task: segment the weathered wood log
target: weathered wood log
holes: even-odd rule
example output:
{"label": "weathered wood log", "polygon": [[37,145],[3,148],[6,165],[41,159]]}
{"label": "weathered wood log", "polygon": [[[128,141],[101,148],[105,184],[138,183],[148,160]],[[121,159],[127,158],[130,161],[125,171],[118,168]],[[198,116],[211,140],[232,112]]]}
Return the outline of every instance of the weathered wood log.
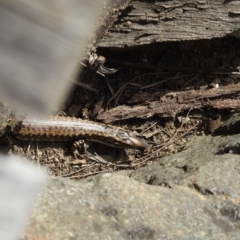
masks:
{"label": "weathered wood log", "polygon": [[182,0],[160,1],[146,1],[133,0],[121,14],[118,19],[109,30],[102,40],[96,45],[100,47],[120,47],[142,45],[156,42],[175,41],[185,40],[208,39],[225,36],[240,28],[240,1],[236,0],[216,0],[212,1],[206,0]]}
{"label": "weathered wood log", "polygon": [[103,36],[112,25],[118,18],[118,17],[123,10],[130,4],[128,3],[132,0],[108,0],[103,7],[103,9],[102,13],[98,18],[95,24],[95,28],[90,38],[90,43],[94,45],[100,41]]}
{"label": "weathered wood log", "polygon": [[[151,99],[154,94],[149,94],[149,97],[145,94],[144,98],[138,97],[139,101],[139,104],[133,106],[129,106],[123,105],[117,107],[101,113],[97,117],[97,119],[107,123],[113,122],[118,120],[122,120],[134,118],[138,118],[145,119],[153,116],[158,115],[162,117],[174,117],[181,112],[191,109],[202,108],[224,109],[233,110],[240,110],[240,103],[239,99],[240,95],[240,83],[236,83],[238,84],[229,85],[218,88],[214,88],[205,90],[194,90],[178,92],[172,92],[164,94],[159,92],[159,96],[161,96],[159,101],[144,101],[144,99]],[[132,97],[135,99],[135,96]]]}

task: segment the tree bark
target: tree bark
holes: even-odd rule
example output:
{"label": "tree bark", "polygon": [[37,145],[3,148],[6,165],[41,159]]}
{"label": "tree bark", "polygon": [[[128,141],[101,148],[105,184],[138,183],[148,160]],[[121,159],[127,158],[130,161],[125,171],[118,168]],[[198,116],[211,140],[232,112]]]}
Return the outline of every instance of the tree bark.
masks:
{"label": "tree bark", "polygon": [[[127,46],[134,46],[154,43],[155,42],[175,41],[186,40],[209,39],[217,37],[222,37],[235,31],[240,28],[240,1],[236,0],[182,0],[160,1],[148,1],[132,0],[125,9],[102,39],[97,45],[99,47],[108,47],[121,48]],[[111,23],[114,18],[112,18]]]}
{"label": "tree bark", "polygon": [[[131,106],[121,105],[117,107],[101,113],[97,116],[97,119],[107,123],[113,122],[118,120],[122,120],[134,118],[138,118],[145,119],[153,116],[158,115],[162,117],[174,117],[182,111],[199,108],[209,108],[235,110],[240,110],[240,104],[239,100],[240,94],[240,83],[233,85],[229,85],[222,87],[196,91],[194,90],[178,92],[162,93],[160,92],[158,93],[160,100],[156,101],[152,100],[158,96],[151,94],[145,93],[144,97],[140,95],[131,97],[139,104],[134,105],[134,107]],[[146,98],[148,100],[146,103]]]}

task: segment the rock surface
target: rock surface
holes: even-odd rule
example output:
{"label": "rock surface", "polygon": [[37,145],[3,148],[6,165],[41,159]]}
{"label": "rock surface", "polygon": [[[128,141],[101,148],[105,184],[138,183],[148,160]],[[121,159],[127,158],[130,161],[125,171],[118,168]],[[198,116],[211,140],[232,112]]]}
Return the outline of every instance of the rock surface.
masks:
{"label": "rock surface", "polygon": [[40,194],[38,201],[28,222],[25,234],[23,239],[136,239],[239,239],[240,233],[240,155],[229,152],[219,151],[227,145],[238,146],[239,135],[230,136],[211,136],[199,137],[190,142],[183,151],[171,156],[165,157],[150,165],[135,171],[111,174],[104,174],[82,180],[78,182],[65,179],[51,178]]}

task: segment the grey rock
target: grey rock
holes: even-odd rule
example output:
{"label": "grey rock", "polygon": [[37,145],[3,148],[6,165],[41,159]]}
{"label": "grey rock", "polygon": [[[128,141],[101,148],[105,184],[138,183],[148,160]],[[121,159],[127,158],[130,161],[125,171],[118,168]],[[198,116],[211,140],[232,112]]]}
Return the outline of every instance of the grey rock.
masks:
{"label": "grey rock", "polygon": [[80,182],[60,179],[52,179],[43,190],[26,230],[25,237],[35,237],[37,240],[40,236],[44,239],[218,239],[227,239],[227,237],[232,237],[236,239],[240,235],[240,230],[235,223],[223,215],[229,211],[227,208],[223,214],[211,205],[206,196],[196,191],[184,186],[177,186],[171,189],[163,187],[147,185],[125,176],[110,174],[105,174],[93,177]]}
{"label": "grey rock", "polygon": [[240,29],[233,31],[230,35],[237,38],[240,38]]}
{"label": "grey rock", "polygon": [[50,179],[40,195],[38,201],[28,222],[25,234],[23,239],[71,239],[209,239],[240,239],[240,156],[236,153],[240,152],[239,135],[230,136],[206,136],[193,139],[186,146],[182,152],[159,159],[154,163],[134,171],[127,171],[110,174],[104,174],[82,180],[78,182],[65,179]]}
{"label": "grey rock", "polygon": [[239,113],[235,113],[217,129],[214,133],[214,135],[220,135],[235,134],[240,133],[240,115]]}

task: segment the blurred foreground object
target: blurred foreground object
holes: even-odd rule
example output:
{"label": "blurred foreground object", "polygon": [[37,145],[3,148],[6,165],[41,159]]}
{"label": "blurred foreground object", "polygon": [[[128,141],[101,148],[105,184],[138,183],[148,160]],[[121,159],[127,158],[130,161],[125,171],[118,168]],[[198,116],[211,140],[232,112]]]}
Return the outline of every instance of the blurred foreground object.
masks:
{"label": "blurred foreground object", "polygon": [[79,69],[78,61],[81,57],[81,53],[85,46],[96,17],[100,12],[101,1],[97,0],[70,0],[68,1],[48,0],[39,1],[35,0],[30,1],[22,0],[17,1],[9,0],[0,0],[0,100],[10,103],[13,108],[20,110],[32,115],[40,115],[50,113],[64,98],[70,87],[70,80]]}
{"label": "blurred foreground object", "polygon": [[[9,0],[0,0],[0,101],[9,103],[11,108],[20,112],[24,112],[30,115],[39,115],[48,114],[62,102],[71,85],[70,80],[79,69],[79,61],[94,23],[95,18],[100,11],[101,0],[73,0],[65,1],[53,0],[31,1],[21,0],[17,1]],[[20,161],[19,158],[11,157],[0,155],[0,240],[12,240],[16,239],[22,228],[26,217],[28,213],[44,179],[44,174],[35,167]],[[0,136],[2,134],[11,112],[4,104],[0,104]]]}
{"label": "blurred foreground object", "polygon": [[17,239],[17,237],[20,232],[21,231],[27,216],[31,208],[42,183],[44,182],[45,176],[43,172],[28,163],[23,162],[22,160],[16,157],[9,157],[2,155],[0,155],[0,219],[0,240],[12,240]]}

